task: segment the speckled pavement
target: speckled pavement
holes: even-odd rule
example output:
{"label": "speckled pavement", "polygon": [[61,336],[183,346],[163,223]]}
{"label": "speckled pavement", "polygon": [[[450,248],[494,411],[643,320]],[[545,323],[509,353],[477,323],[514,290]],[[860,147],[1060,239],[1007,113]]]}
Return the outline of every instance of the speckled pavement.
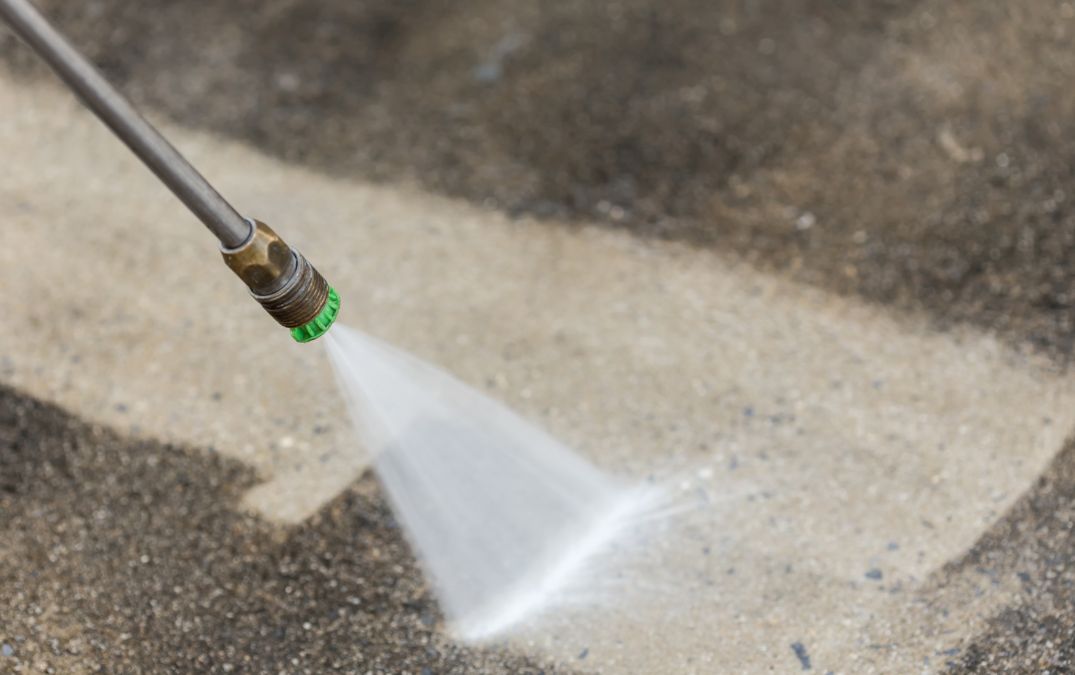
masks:
{"label": "speckled pavement", "polygon": [[[327,274],[344,296],[344,319],[440,364],[541,423],[609,471],[666,485],[690,509],[670,520],[646,550],[621,552],[584,580],[608,590],[605,605],[553,612],[485,652],[463,652],[451,667],[509,669],[495,654],[601,672],[888,672],[1065,667],[1071,621],[1062,608],[1071,556],[1064,554],[1070,477],[1065,441],[1073,425],[1075,389],[1065,361],[1065,281],[1054,274],[1025,311],[1006,306],[1034,257],[1011,264],[985,251],[980,281],[921,281],[883,250],[956,274],[965,261],[934,258],[912,247],[929,238],[868,221],[866,211],[833,207],[831,217],[862,249],[803,240],[826,224],[825,199],[810,213],[750,206],[810,194],[810,141],[721,188],[714,220],[764,236],[783,218],[791,257],[744,262],[739,243],[704,240],[702,246],[640,238],[613,200],[599,210],[624,229],[583,211],[511,210],[429,193],[400,175],[378,185],[346,167],[280,160],[219,133],[178,127],[161,115],[171,136],[242,210],[275,225]],[[217,259],[209,236],[92,120],[50,81],[26,75],[0,78],[0,147],[19,164],[0,181],[0,209],[8,229],[0,255],[0,313],[18,329],[0,335],[0,382],[115,430],[128,443],[166,442],[196,448],[183,457],[217,456],[244,476],[223,496],[208,496],[220,517],[237,518],[258,558],[280,555],[258,538],[312,537],[337,512],[325,570],[367,564],[362,551],[341,559],[337,552],[368,526],[348,516],[380,500],[346,424],[320,348],[295,346],[247,298]],[[936,10],[927,4],[890,20],[893,31],[933,20],[966,40],[884,43],[874,73],[902,67],[901,87],[940,87],[967,74],[938,67],[987,29],[961,20],[971,9]],[[923,146],[900,146],[904,160],[940,156],[950,194],[974,194],[982,154],[961,144],[958,117]],[[1042,211],[1005,210],[1000,201],[921,204],[959,222],[964,209],[1003,213],[1029,231],[1067,232],[1066,203],[1052,193]],[[23,639],[10,657],[44,654],[61,624],[25,622],[32,603],[7,603]],[[1042,154],[1003,188],[1015,196],[1028,175],[1059,182],[1051,155]],[[1016,47],[1044,20],[1032,6],[1001,36]],[[820,156],[822,167],[863,160],[859,140]],[[397,534],[389,534],[410,591],[424,593]],[[143,636],[164,630],[181,647],[222,638],[208,628],[187,639],[156,623]],[[94,606],[57,602],[67,626],[84,621]],[[1008,134],[1007,163],[1040,149]],[[256,604],[249,588],[227,587],[230,608]],[[29,559],[17,552],[0,559],[11,580]],[[127,571],[92,567],[103,585],[120,583]],[[282,653],[256,651],[248,669],[267,668]],[[376,661],[350,651],[339,667],[359,669]],[[673,210],[663,196],[639,196],[642,207]],[[231,661],[210,648],[211,661],[176,661],[218,668]],[[435,621],[421,634],[452,645]],[[312,612],[334,609],[329,594],[307,606]],[[949,231],[974,257],[977,239]],[[61,573],[51,578],[56,599],[65,587]],[[347,640],[348,630],[336,623],[331,640]],[[825,275],[838,263],[849,283]],[[372,502],[354,506],[354,485]],[[268,623],[299,619],[268,611]],[[168,537],[146,536],[166,553]],[[411,656],[405,639],[390,654]],[[199,542],[211,552],[219,532]],[[64,664],[92,663],[68,653]]]}

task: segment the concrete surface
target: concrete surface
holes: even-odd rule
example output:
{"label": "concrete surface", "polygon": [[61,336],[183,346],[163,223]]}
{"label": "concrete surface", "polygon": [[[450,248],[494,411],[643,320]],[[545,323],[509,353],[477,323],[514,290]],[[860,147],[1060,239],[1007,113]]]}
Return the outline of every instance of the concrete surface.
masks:
{"label": "concrete surface", "polygon": [[[904,615],[919,583],[965,548],[1032,482],[1061,444],[1075,409],[1070,379],[1042,359],[1013,352],[993,339],[965,330],[938,336],[915,317],[901,317],[757,274],[708,252],[667,244],[641,245],[622,233],[541,227],[420,193],[333,179],[282,164],[235,144],[174,129],[174,138],[242,209],[276,222],[330,277],[345,298],[345,318],[447,367],[534,418],[603,466],[636,479],[674,477],[713,500],[687,531],[651,554],[676,582],[675,593],[639,604],[571,615],[571,625],[540,625],[513,644],[562,658],[589,650],[586,666],[612,672],[680,672],[717,667],[736,670],[795,666],[791,643],[802,643],[818,667],[856,670],[878,615]],[[204,446],[245,463],[269,481],[246,493],[245,502],[270,518],[296,523],[338,494],[360,474],[364,460],[349,436],[320,351],[291,344],[228,277],[207,236],[104,130],[54,87],[2,81],[3,145],[24,167],[2,185],[12,228],[2,262],[4,294],[0,311],[28,334],[4,334],[5,381],[32,395],[58,402],[93,421],[148,437]],[[901,645],[901,663],[914,663],[955,639],[947,634]],[[651,623],[638,635],[638,616],[665,619]]]}
{"label": "concrete surface", "polygon": [[[241,139],[289,162],[390,184],[415,182],[429,190],[553,220],[597,222],[643,234],[713,246],[805,281],[902,308],[926,309],[939,325],[967,322],[1067,355],[1075,344],[1075,224],[1069,167],[1075,150],[1074,5],[1066,0],[1030,0],[1002,3],[941,0],[717,0],[650,0],[444,3],[433,0],[287,0],[210,3],[181,0],[52,2],[48,9],[129,93],[173,120]],[[0,51],[22,73],[40,72],[32,59],[0,35]]]}
{"label": "concrete surface", "polygon": [[213,453],[124,438],[0,385],[0,659],[2,673],[327,673],[521,673],[527,675],[559,672],[549,665],[499,651],[467,649],[446,639],[437,628],[438,614],[371,476],[365,477],[302,526],[284,528],[244,514],[236,507],[242,491],[257,479],[248,468]]}
{"label": "concrete surface", "polygon": [[[232,529],[264,569],[233,568],[216,582],[232,613],[254,607],[248,628],[285,627],[274,650],[245,633],[249,670],[265,669],[302,650],[303,623],[316,635],[305,670],[339,659],[341,669],[517,670],[512,652],[601,672],[837,671],[1038,670],[1071,668],[1068,527],[1075,461],[1063,441],[1072,428],[1070,238],[1075,227],[1069,201],[1070,2],[850,4],[837,10],[812,3],[722,2],[711,11],[656,11],[642,1],[598,8],[564,2],[544,11],[481,5],[470,12],[437,12],[422,5],[275,5],[238,33],[224,10],[169,5],[176,19],[218,38],[196,53],[153,15],[108,2],[64,5],[62,17],[155,114],[212,132],[174,130],[176,140],[243,210],[276,224],[343,290],[346,320],[437,362],[529,415],[612,471],[673,485],[691,510],[663,524],[647,551],[618,550],[592,580],[614,602],[555,613],[500,648],[422,664],[423,639],[450,649],[382,502],[346,429],[320,350],[292,346],[228,276],[205,233],[91,120],[0,40],[19,77],[0,80],[0,147],[19,164],[0,179],[0,211],[8,224],[0,257],[0,312],[18,329],[0,335],[0,380],[122,433],[89,445],[122,463],[158,439],[206,448],[174,455],[220,487],[171,500],[153,496],[165,521],[148,524],[132,515],[97,543],[105,560],[143,537],[168,557],[170,533],[209,557],[227,552]],[[174,647],[181,663],[221,670],[230,658],[218,608],[182,594],[160,623],[137,622],[147,592],[134,583],[95,654],[63,657],[70,669],[121,659],[160,658],[121,639],[133,633]],[[32,601],[7,592],[0,626],[19,626],[18,666],[33,666],[72,625],[93,622],[100,606],[63,599],[73,584],[91,598],[135,579],[129,569],[76,561],[54,567]],[[276,539],[324,547],[298,563],[298,577],[344,579],[357,568],[401,580],[364,619],[320,626],[299,615],[337,611],[340,600],[326,589],[297,609],[265,601],[258,589],[286,587],[293,550]],[[23,455],[40,446],[61,466],[84,448],[48,431],[64,416],[16,397],[12,405],[40,411],[6,425],[29,439],[2,447],[24,471],[43,470]],[[72,549],[74,502],[15,494],[3,504],[34,503],[14,531],[61,523],[41,540]],[[35,587],[29,561],[50,560],[37,549],[8,547],[0,558],[4,589]],[[180,486],[173,473],[148,466],[134,485]],[[185,515],[197,504],[225,529],[190,530]],[[333,38],[333,25],[384,39],[375,45]],[[684,239],[702,248],[634,239],[622,230]],[[386,572],[364,537],[381,538],[394,565]],[[798,284],[801,280],[871,300],[868,305]],[[244,86],[272,94],[202,98]],[[283,163],[230,140],[235,135],[287,160]],[[174,620],[198,616],[206,623],[177,633]],[[102,469],[86,490],[115,489]],[[427,195],[413,183],[472,202]],[[350,635],[354,650],[329,656]]]}

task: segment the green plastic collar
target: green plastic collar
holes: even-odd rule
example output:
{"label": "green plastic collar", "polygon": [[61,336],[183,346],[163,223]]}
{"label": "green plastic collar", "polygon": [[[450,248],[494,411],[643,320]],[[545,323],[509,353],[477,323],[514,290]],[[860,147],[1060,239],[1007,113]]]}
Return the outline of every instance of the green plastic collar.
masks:
{"label": "green plastic collar", "polygon": [[340,305],[340,298],[333,288],[329,287],[328,298],[320,313],[311,321],[301,326],[291,329],[291,335],[296,341],[303,343],[312,341],[323,335],[332,325],[337,317]]}

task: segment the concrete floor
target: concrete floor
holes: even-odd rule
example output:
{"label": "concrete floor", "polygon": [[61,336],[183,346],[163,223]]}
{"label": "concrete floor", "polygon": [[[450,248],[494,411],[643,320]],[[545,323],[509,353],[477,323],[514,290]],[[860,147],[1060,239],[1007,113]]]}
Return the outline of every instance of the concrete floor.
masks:
{"label": "concrete floor", "polygon": [[[215,256],[213,240],[104,130],[50,81],[33,74],[0,75],[0,148],[19,163],[0,180],[0,213],[9,225],[0,254],[0,316],[0,381],[24,395],[56,403],[89,423],[114,428],[102,451],[120,462],[148,448],[204,468],[213,486],[197,496],[221,528],[188,534],[206,556],[232,551],[227,531],[242,532],[243,565],[267,565],[255,574],[231,567],[221,588],[231,613],[252,606],[265,615],[250,626],[302,627],[304,613],[335,612],[342,601],[320,586],[300,612],[263,604],[259,590],[284,587],[292,542],[321,542],[298,576],[399,576],[405,583],[374,603],[371,616],[314,628],[308,653],[293,631],[272,650],[243,635],[249,670],[296,669],[487,671],[568,667],[597,672],[890,672],[1067,667],[1071,620],[1064,583],[1072,568],[1064,525],[1070,506],[1075,390],[1066,359],[1072,339],[1064,240],[1074,225],[1058,186],[1064,183],[1063,125],[1027,121],[1057,119],[1071,97],[1053,87],[1072,53],[1063,47],[1069,4],[1028,3],[1013,14],[925,2],[900,12],[830,22],[842,50],[785,100],[750,103],[777,116],[739,130],[757,148],[776,130],[794,129],[779,153],[750,160],[712,185],[700,178],[727,167],[685,164],[652,148],[638,153],[656,185],[686,179],[693,197],[588,184],[586,178],[633,168],[572,119],[559,128],[612,164],[590,166],[566,150],[564,169],[532,147],[523,176],[482,140],[473,154],[406,157],[419,179],[389,167],[371,176],[317,145],[306,156],[235,129],[317,129],[250,110],[190,111],[155,89],[135,60],[115,62],[182,150],[246,213],[268,221],[309,256],[343,294],[343,320],[438,363],[538,422],[610,472],[667,486],[683,512],[642,530],[647,546],[621,545],[580,580],[601,602],[552,611],[499,645],[465,651],[426,618],[432,606],[354,442],[319,345],[297,346],[253,304]],[[126,643],[123,634],[174,646],[174,669],[222,669],[229,661],[221,623],[177,634],[174,619],[219,611],[197,602],[133,632],[143,594],[136,590],[94,638],[103,647],[58,656],[50,644],[96,616],[95,606],[63,599],[69,585],[91,595],[124,585],[128,569],[60,564],[32,602],[11,591],[31,584],[34,518],[13,524],[17,545],[0,555],[0,637],[18,668],[91,669],[92,664],[151,663],[161,655]],[[824,45],[828,34],[737,9],[742,38],[761,51],[802,39]],[[177,497],[158,500],[165,523],[156,529],[133,517],[112,538],[152,542],[159,557],[193,505]],[[340,138],[364,140],[371,123],[354,101],[315,98]],[[211,50],[187,72],[169,72],[166,81],[220,83],[198,75],[222,62],[241,73],[242,58]],[[704,129],[662,125],[659,105],[623,122],[627,136],[675,128],[691,139]],[[504,191],[488,199],[453,171],[473,165],[504,178]],[[799,98],[836,109],[834,126],[780,116]],[[70,519],[76,506],[15,493],[6,504]],[[557,69],[504,80],[538,89],[579,75],[559,60]],[[11,427],[61,455],[66,441],[17,418]],[[1013,75],[976,89],[999,57],[979,45],[995,38]],[[662,212],[682,231],[671,242],[645,238]],[[148,467],[131,479],[171,486],[176,472]],[[484,138],[490,120],[459,110],[471,138]],[[377,104],[390,110],[415,100],[384,85]],[[517,21],[548,25],[587,19],[556,14]],[[717,107],[689,119],[718,119],[751,112]],[[483,96],[436,79],[439,96]],[[601,42],[569,42],[569,53],[601,52]],[[399,115],[401,130],[442,123]],[[33,443],[11,441],[15,467]],[[586,188],[561,200],[562,180]],[[654,80],[639,95],[665,101]],[[848,88],[826,93],[828,71]],[[422,53],[404,49],[402,63],[422,62]],[[193,448],[161,450],[155,440]],[[54,545],[72,547],[60,529]]]}
{"label": "concrete floor", "polygon": [[[969,329],[937,335],[919,320],[766,277],[708,252],[670,244],[641,244],[625,233],[540,226],[419,192],[335,179],[285,165],[234,143],[171,128],[175,140],[245,211],[273,221],[329,275],[345,300],[344,318],[444,366],[540,422],[602,466],[636,480],[670,480],[696,508],[653,549],[629,555],[628,583],[658,583],[663,592],[570,613],[536,625],[512,642],[518,649],[565,660],[588,649],[585,667],[607,672],[696,672],[796,667],[792,644],[801,644],[816,668],[845,671],[917,665],[973,632],[999,595],[958,610],[955,633],[906,625],[929,575],[965,550],[1037,478],[1075,420],[1072,380],[1043,359],[1021,354]],[[211,239],[94,120],[54,86],[0,83],[1,141],[22,168],[2,184],[11,236],[3,250],[1,311],[18,330],[0,337],[4,382],[130,435],[208,448],[250,466],[264,480],[243,497],[245,505],[272,520],[299,523],[354,482],[366,465],[345,421],[319,346],[296,346],[249,301],[215,256]],[[899,647],[878,652],[868,645],[893,642]]]}

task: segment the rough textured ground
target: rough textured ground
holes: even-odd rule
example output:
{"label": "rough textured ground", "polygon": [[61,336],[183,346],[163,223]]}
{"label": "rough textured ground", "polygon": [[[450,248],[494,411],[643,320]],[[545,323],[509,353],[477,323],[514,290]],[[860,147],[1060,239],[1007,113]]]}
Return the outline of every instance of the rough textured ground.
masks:
{"label": "rough textured ground", "polygon": [[[947,649],[987,614],[958,608],[959,632],[905,630],[890,621],[915,615],[916,591],[931,572],[962,553],[1045,468],[1075,420],[1075,390],[1063,371],[1039,356],[1019,353],[972,329],[938,333],[921,320],[762,274],[706,250],[639,239],[603,228],[550,227],[408,189],[330,178],[212,135],[171,127],[168,132],[243,210],[269,215],[330,277],[345,299],[344,319],[446,367],[534,420],[604,467],[636,479],[654,476],[695,507],[684,528],[641,553],[643,570],[605,569],[581,589],[591,596],[625,578],[645,581],[606,595],[612,604],[588,613],[555,612],[512,637],[512,647],[528,654],[546,653],[569,664],[615,673],[777,669],[800,662],[790,644],[800,644],[816,667],[863,671],[873,659],[863,646],[874,640],[899,643],[898,661],[880,670],[899,670],[920,654]],[[362,452],[349,435],[320,345],[297,346],[249,300],[218,259],[205,232],[97,122],[53,85],[0,79],[0,144],[26,167],[0,184],[9,236],[0,252],[0,313],[23,332],[0,334],[0,373],[4,381],[132,437],[205,448],[253,467],[264,480],[242,495],[243,505],[276,522],[297,524],[316,514],[361,476]],[[661,585],[674,592],[628,602],[622,594]],[[384,640],[407,638],[387,630]]]}
{"label": "rough textured ground", "polygon": [[286,530],[237,511],[238,497],[256,480],[249,470],[216,454],[147,442],[132,442],[0,386],[0,632],[0,672],[88,672],[413,673],[551,673],[555,670],[524,659],[460,648],[437,633],[439,617],[372,476],[365,477],[302,526]]}
{"label": "rough textured ground", "polygon": [[[141,102],[176,121],[249,141],[268,152],[341,175],[408,183],[555,222],[597,220],[647,235],[677,238],[731,253],[813,284],[862,296],[894,308],[922,310],[942,328],[963,322],[1001,333],[1010,343],[1032,343],[1063,362],[1075,346],[1075,214],[1071,206],[1075,95],[1069,84],[1075,61],[1075,9],[1070,2],[797,2],[568,2],[521,6],[505,3],[225,3],[163,2],[132,4],[108,1],[47,4],[82,45]],[[965,670],[1028,672],[1071,669],[1070,510],[1075,462],[1069,445],[1035,487],[962,559],[937,572],[922,602],[970,579],[985,579],[983,596],[1014,585],[981,636],[935,656]],[[32,60],[0,35],[0,49],[17,72],[35,78]]]}
{"label": "rough textured ground", "polygon": [[[46,2],[71,34],[136,99],[186,124],[234,135],[291,161],[384,181],[412,180],[438,191],[537,215],[601,220],[642,233],[714,245],[808,281],[902,307],[928,308],[940,322],[970,321],[1068,355],[1074,346],[1075,214],[1070,197],[1075,140],[1075,96],[1068,83],[1075,62],[1073,5],[1057,0],[1003,3],[897,1],[831,3],[824,0],[704,0],[524,3],[254,1],[219,3],[155,0],[149,4],[101,0],[87,3]],[[20,70],[32,69],[32,60],[0,42]]]}
{"label": "rough textured ground", "polygon": [[1069,442],[1035,486],[966,556],[945,570],[950,574],[972,572],[993,577],[1017,578],[1021,586],[1021,596],[990,619],[987,630],[960,655],[952,672],[967,673],[983,672],[1070,673],[1075,669],[1075,567],[1071,562],[1075,547],[1075,442]]}

